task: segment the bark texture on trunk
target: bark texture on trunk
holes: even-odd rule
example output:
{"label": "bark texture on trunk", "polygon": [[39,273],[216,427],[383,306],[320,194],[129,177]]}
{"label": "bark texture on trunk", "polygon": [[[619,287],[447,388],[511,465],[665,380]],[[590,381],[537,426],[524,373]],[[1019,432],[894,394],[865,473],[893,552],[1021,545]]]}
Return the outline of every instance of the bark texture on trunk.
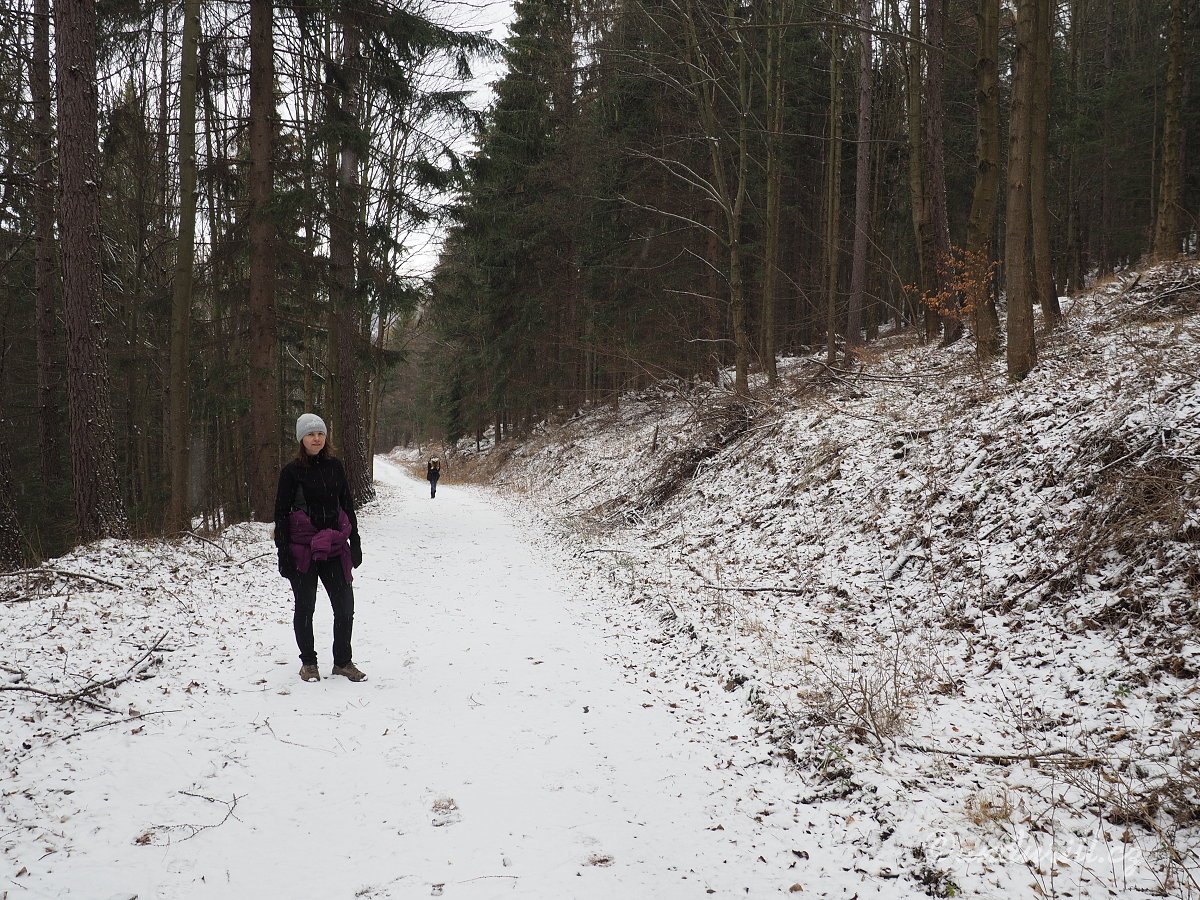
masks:
{"label": "bark texture on trunk", "polygon": [[94,0],[56,0],[54,7],[56,32],[56,68],[59,104],[58,114],[60,145],[60,226],[67,353],[67,383],[74,501],[78,538],[84,542],[100,538],[126,536],[128,525],[118,485],[107,362],[103,348],[103,327],[101,309],[101,242],[99,209],[98,104],[96,60],[96,8]]}
{"label": "bark texture on trunk", "polygon": [[1153,250],[1155,257],[1163,259],[1172,257],[1180,251],[1182,236],[1184,180],[1184,135],[1183,118],[1186,81],[1185,66],[1185,21],[1184,0],[1171,0],[1171,10],[1168,34],[1168,52],[1165,109],[1162,136],[1162,157],[1158,206]]}
{"label": "bark texture on trunk", "polygon": [[[21,567],[24,555],[24,541],[15,503],[10,474],[11,464],[11,456],[6,453],[0,455],[0,572],[12,571]],[[11,423],[0,419],[0,425],[6,434],[13,434]]]}
{"label": "bark texture on trunk", "polygon": [[926,0],[926,38],[928,49],[924,114],[924,155],[928,218],[925,252],[934,291],[942,303],[949,305],[949,312],[937,315],[945,343],[951,343],[961,336],[962,324],[956,313],[958,304],[950,299],[950,248],[945,176],[944,105],[945,41],[945,0]]}
{"label": "bark texture on trunk", "polygon": [[[752,91],[750,81],[749,61],[746,45],[748,37],[744,32],[737,36],[738,57],[737,68],[739,107],[737,136],[738,142],[733,204],[730,220],[730,270],[731,308],[735,347],[735,390],[740,396],[749,394],[748,376],[751,352],[751,348],[744,274],[742,238],[744,212],[748,194],[749,156],[749,121]],[[737,15],[735,4],[730,3],[731,19]]]}
{"label": "bark texture on trunk", "polygon": [[848,354],[863,343],[862,327],[866,288],[868,253],[870,245],[871,148],[873,92],[872,87],[873,73],[872,0],[859,0],[859,77],[855,196],[855,226],[852,257],[850,293],[848,302],[846,344]]}
{"label": "bark texture on trunk", "polygon": [[[909,38],[907,53],[906,86],[908,149],[909,153],[908,166],[910,198],[917,262],[917,294],[924,297],[934,291],[935,281],[931,273],[934,259],[930,244],[931,230],[927,191],[925,185],[924,151],[922,138],[923,104],[923,40],[919,2],[911,2],[909,6]],[[937,316],[925,309],[926,337],[933,336],[937,330]],[[923,312],[918,300],[914,315],[918,316]]]}
{"label": "bark texture on trunk", "polygon": [[766,87],[767,97],[765,254],[762,279],[759,354],[770,385],[777,381],[776,348],[776,293],[777,289],[781,218],[782,163],[780,150],[782,139],[784,104],[784,80],[781,72],[783,36],[783,0],[771,0],[768,4],[767,67]]}
{"label": "bark texture on trunk", "polygon": [[[826,156],[826,174],[825,195],[826,217],[825,227],[826,353],[827,361],[832,364],[837,360],[838,294],[840,259],[839,247],[840,241],[842,138],[841,119],[842,115],[841,94],[841,36],[836,26],[829,28],[830,52],[830,72],[829,137]],[[841,0],[834,0],[833,20],[837,20],[841,13]]]}
{"label": "bark texture on trunk", "polygon": [[1052,0],[1037,0],[1034,46],[1036,72],[1031,111],[1030,198],[1035,290],[1047,329],[1055,328],[1061,317],[1057,287],[1054,275],[1048,189],[1049,167],[1049,128],[1051,96],[1053,8]]}
{"label": "bark texture on trunk", "polygon": [[251,461],[249,474],[251,507],[256,520],[269,521],[273,516],[275,485],[280,464],[280,413],[278,395],[275,289],[276,231],[270,207],[273,190],[273,145],[274,125],[273,4],[268,0],[250,0],[250,112],[249,135],[250,165],[249,190],[250,283],[249,288],[250,347],[249,372]]}
{"label": "bark texture on trunk", "polygon": [[58,380],[55,362],[58,352],[58,333],[55,323],[55,308],[54,159],[50,62],[50,0],[35,0],[33,28],[33,53],[30,70],[30,79],[34,122],[35,190],[35,316],[40,475],[44,485],[49,485],[60,477],[61,430],[59,409],[55,399],[55,388]]}
{"label": "bark texture on trunk", "polygon": [[166,526],[170,532],[189,529],[188,480],[190,457],[190,344],[197,199],[196,140],[196,110],[200,0],[186,0],[184,11],[178,140],[178,165],[180,176],[180,214],[172,304],[170,348],[168,457],[171,487]]}
{"label": "bark texture on trunk", "polygon": [[[340,431],[334,441],[340,449],[355,504],[360,505],[374,499],[375,494],[370,473],[359,374],[359,354],[360,316],[355,290],[355,250],[360,196],[358,152],[350,141],[342,141],[337,156],[334,212],[330,226],[330,289],[335,327],[331,336],[337,372],[337,400],[336,419]],[[343,127],[352,127],[360,117],[361,37],[357,24],[342,22],[342,75],[339,98]]]}
{"label": "bark texture on trunk", "polygon": [[1007,371],[1011,379],[1022,380],[1037,363],[1033,315],[1035,288],[1031,245],[1030,172],[1032,134],[1032,108],[1036,82],[1036,7],[1040,0],[1019,0],[1010,126],[1005,244],[1006,289],[1008,302],[1007,331]]}
{"label": "bark texture on trunk", "polygon": [[980,0],[978,48],[975,69],[978,123],[976,173],[971,210],[967,227],[968,264],[972,267],[970,282],[976,290],[974,317],[977,351],[980,359],[992,359],[999,350],[999,324],[991,271],[994,254],[992,236],[996,226],[999,189],[1000,114],[998,66],[1000,0]]}

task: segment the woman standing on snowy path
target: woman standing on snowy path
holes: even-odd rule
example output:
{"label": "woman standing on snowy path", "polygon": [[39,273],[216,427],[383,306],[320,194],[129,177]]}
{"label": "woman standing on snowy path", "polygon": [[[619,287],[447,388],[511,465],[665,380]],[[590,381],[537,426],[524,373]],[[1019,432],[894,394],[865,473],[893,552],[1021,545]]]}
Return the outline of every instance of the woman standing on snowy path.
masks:
{"label": "woman standing on snowy path", "polygon": [[278,549],[279,573],[290,581],[295,600],[294,629],[301,660],[300,677],[305,681],[320,681],[313,627],[318,578],[325,587],[333,609],[333,673],[357,682],[367,678],[353,663],[351,646],[354,606],[351,571],[360,565],[362,557],[356,517],[344,468],[330,453],[325,422],[315,414],[305,413],[296,421],[297,455],[280,472],[275,508],[275,541]]}
{"label": "woman standing on snowy path", "polygon": [[431,487],[431,499],[436,497],[437,484],[440,477],[440,461],[438,457],[434,455],[427,464],[427,479],[430,483]]}

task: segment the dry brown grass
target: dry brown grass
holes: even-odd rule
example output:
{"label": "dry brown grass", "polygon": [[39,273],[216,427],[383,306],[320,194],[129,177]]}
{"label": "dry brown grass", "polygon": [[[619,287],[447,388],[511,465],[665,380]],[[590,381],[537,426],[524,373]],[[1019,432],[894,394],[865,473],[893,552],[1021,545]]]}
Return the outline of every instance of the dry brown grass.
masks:
{"label": "dry brown grass", "polygon": [[929,693],[934,674],[923,652],[905,640],[897,639],[895,643],[878,647],[872,651],[840,657],[829,651],[811,655],[807,669],[811,676],[808,686],[797,693],[807,710],[809,723],[820,728],[831,728],[837,734],[855,740],[869,740],[881,746],[892,742],[906,731],[912,722],[920,699]]}
{"label": "dry brown grass", "polygon": [[974,795],[968,798],[965,805],[966,816],[973,825],[982,828],[1005,824],[1011,821],[1014,809],[1009,791],[1004,786],[996,788],[986,787],[981,789]]}
{"label": "dry brown grass", "polygon": [[1159,447],[1149,446],[1129,451],[1118,442],[1101,455],[1101,461],[1108,457],[1113,460],[1102,466],[1089,504],[1074,528],[1073,573],[1095,571],[1106,559],[1121,558],[1127,569],[1151,565],[1164,572],[1162,554],[1164,542],[1194,543],[1193,529],[1186,526],[1190,512],[1200,500],[1200,485],[1190,479],[1189,469],[1178,459],[1165,455]]}
{"label": "dry brown grass", "polygon": [[1157,757],[1154,763],[1148,762],[1154,755],[1140,742],[1120,755],[1100,755],[1090,767],[1064,770],[1061,774],[1063,781],[1081,792],[1086,799],[1090,810],[1112,825],[1125,829],[1128,843],[1138,831],[1146,836],[1161,867],[1153,873],[1165,895],[1191,898],[1200,896],[1200,849],[1197,845],[1195,826],[1200,819],[1200,770],[1196,765],[1196,756],[1200,743],[1200,733],[1193,729],[1178,735],[1169,757]]}

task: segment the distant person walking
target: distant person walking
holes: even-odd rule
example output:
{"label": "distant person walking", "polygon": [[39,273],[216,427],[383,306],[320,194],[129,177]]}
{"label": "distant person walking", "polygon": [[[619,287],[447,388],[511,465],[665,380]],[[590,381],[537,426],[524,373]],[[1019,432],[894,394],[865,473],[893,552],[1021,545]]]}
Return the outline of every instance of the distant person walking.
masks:
{"label": "distant person walking", "polygon": [[341,675],[356,683],[367,677],[353,662],[351,644],[354,610],[351,570],[361,565],[362,555],[355,511],[343,464],[331,455],[325,422],[316,414],[306,413],[298,418],[295,429],[298,446],[296,457],[281,469],[275,505],[275,533],[280,575],[289,580],[295,599],[293,626],[301,660],[300,677],[307,682],[320,681],[313,626],[318,580],[324,585],[333,609],[333,675]]}
{"label": "distant person walking", "polygon": [[440,461],[438,457],[434,455],[429,461],[427,467],[427,478],[430,483],[431,489],[431,499],[436,497],[437,484],[440,477]]}

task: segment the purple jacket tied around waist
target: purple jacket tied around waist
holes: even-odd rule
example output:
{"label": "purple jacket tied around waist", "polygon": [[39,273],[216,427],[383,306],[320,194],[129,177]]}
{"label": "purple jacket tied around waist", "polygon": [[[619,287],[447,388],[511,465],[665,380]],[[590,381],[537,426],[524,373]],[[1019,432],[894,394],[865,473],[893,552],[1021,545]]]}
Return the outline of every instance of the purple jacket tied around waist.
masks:
{"label": "purple jacket tied around waist", "polygon": [[308,571],[312,562],[340,558],[346,584],[352,583],[352,563],[350,546],[351,524],[345,511],[339,509],[338,528],[317,530],[304,510],[293,510],[289,517],[289,546],[298,571],[304,573]]}

